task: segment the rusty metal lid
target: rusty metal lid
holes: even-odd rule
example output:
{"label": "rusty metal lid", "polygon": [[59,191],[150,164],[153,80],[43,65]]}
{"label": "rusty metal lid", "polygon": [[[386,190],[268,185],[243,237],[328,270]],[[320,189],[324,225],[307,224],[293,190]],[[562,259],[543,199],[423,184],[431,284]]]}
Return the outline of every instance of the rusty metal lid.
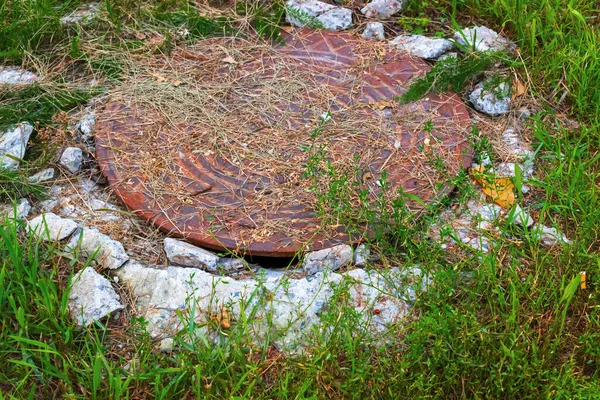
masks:
{"label": "rusty metal lid", "polygon": [[[285,36],[285,45],[268,46],[247,39],[213,38],[174,52],[170,57],[153,57],[142,62],[122,86],[112,91],[99,111],[95,130],[97,158],[114,191],[128,207],[164,231],[204,247],[258,256],[281,257],[357,240],[336,216],[335,196],[347,196],[348,203],[375,203],[382,193],[381,178],[385,175],[391,200],[400,188],[428,203],[451,191],[449,180],[472,161],[472,147],[468,140],[470,124],[466,107],[455,94],[431,95],[420,101],[402,106],[393,100],[404,92],[412,79],[423,75],[430,67],[424,62],[377,42],[366,41],[348,33],[302,30]],[[409,204],[414,210],[422,207],[418,202]]]}

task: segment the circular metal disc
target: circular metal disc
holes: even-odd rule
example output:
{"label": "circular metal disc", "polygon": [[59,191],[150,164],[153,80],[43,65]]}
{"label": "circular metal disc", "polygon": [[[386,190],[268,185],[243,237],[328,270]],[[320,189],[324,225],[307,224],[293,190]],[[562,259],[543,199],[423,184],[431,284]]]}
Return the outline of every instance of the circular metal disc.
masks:
{"label": "circular metal disc", "polygon": [[[116,193],[128,207],[164,231],[205,247],[251,255],[281,257],[295,255],[298,251],[315,250],[353,241],[346,228],[330,222],[327,227],[317,213],[316,184],[334,190],[326,165],[337,166],[346,172],[360,175],[358,181],[373,203],[381,193],[380,180],[384,176],[392,191],[399,189],[418,197],[426,204],[451,191],[450,179],[471,162],[472,148],[468,140],[470,124],[466,107],[455,94],[431,95],[415,103],[399,105],[396,98],[406,91],[411,81],[429,70],[428,64],[380,43],[362,40],[348,33],[301,30],[285,36],[285,43],[241,55],[239,39],[207,39],[194,46],[174,52],[168,59],[155,58],[157,73],[146,73],[146,78],[112,93],[99,111],[95,132],[97,157],[103,172]],[[321,154],[312,171],[323,171],[310,188],[303,186],[309,169],[309,154]],[[138,101],[142,83],[156,86],[155,93],[144,91],[145,102]],[[328,111],[331,117],[320,131],[315,131],[321,120]],[[165,92],[170,96],[169,112],[165,112]],[[409,205],[416,210],[423,206],[416,202]],[[189,101],[197,96],[198,104]]]}

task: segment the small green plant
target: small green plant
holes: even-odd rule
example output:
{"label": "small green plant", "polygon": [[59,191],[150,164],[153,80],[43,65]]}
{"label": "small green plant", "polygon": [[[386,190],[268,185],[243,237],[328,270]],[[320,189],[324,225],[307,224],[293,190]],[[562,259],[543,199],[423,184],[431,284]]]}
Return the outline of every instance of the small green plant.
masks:
{"label": "small green plant", "polygon": [[251,18],[255,31],[262,37],[266,39],[275,40],[281,43],[282,42],[280,26],[286,11],[283,1],[272,1],[269,5],[248,1],[242,1],[237,3],[236,11],[239,15],[248,16]]}
{"label": "small green plant", "polygon": [[287,7],[286,10],[287,13],[290,17],[295,19],[300,22],[301,25],[314,29],[324,29],[323,23],[315,17],[297,8],[293,7]]}
{"label": "small green plant", "polygon": [[401,26],[403,30],[410,32],[414,34],[423,34],[426,30],[427,27],[431,21],[430,18],[424,17],[407,17],[403,16],[403,17],[398,18],[397,23]]}
{"label": "small green plant", "polygon": [[400,243],[407,244],[407,236],[417,236],[415,221],[416,217],[407,206],[408,201],[423,204],[418,197],[403,192],[401,186],[396,191],[392,190],[385,171],[380,172],[379,177],[374,177],[369,170],[362,170],[359,166],[359,158],[355,156],[352,169],[344,170],[333,164],[328,153],[328,142],[322,138],[323,130],[330,117],[329,114],[312,133],[313,143],[305,149],[307,156],[303,178],[310,180],[310,188],[316,199],[316,213],[321,218],[324,228],[342,226],[349,235],[356,239],[367,239],[388,250],[395,249]]}
{"label": "small green plant", "polygon": [[215,36],[220,36],[233,33],[235,31],[231,20],[225,17],[211,18],[201,15],[196,8],[188,4],[181,4],[180,7],[174,10],[164,10],[159,7],[153,11],[151,18],[168,29],[175,31],[181,31],[185,32],[185,38],[189,40],[196,40],[200,38]]}
{"label": "small green plant", "polygon": [[44,186],[29,182],[20,170],[5,169],[0,167],[0,201],[14,201],[20,198],[27,197],[32,197],[38,199],[43,199],[46,192]]}
{"label": "small green plant", "polygon": [[488,69],[492,64],[496,60],[501,56],[497,53],[491,52],[475,53],[468,53],[464,58],[454,57],[448,57],[437,62],[425,76],[414,81],[406,92],[399,99],[405,103],[416,101],[424,97],[427,93],[432,92],[438,93],[447,91],[460,92],[465,86],[469,80],[478,76]]}
{"label": "small green plant", "polygon": [[92,97],[100,93],[100,89],[96,88],[83,89],[75,88],[60,84],[41,84],[35,83],[18,90],[14,90],[8,87],[0,88],[0,122],[7,125],[25,121],[32,123],[38,123],[42,125],[53,125],[52,118],[56,113],[62,111],[69,111],[77,106],[85,103]]}

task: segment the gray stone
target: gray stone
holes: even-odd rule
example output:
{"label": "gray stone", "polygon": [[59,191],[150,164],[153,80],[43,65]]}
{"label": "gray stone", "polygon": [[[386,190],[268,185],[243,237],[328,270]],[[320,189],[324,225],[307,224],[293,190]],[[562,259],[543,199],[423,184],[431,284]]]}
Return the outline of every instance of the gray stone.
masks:
{"label": "gray stone", "polygon": [[294,25],[299,26],[311,25],[311,19],[313,19],[325,29],[330,30],[337,31],[349,28],[352,24],[352,11],[348,9],[331,5],[317,0],[288,0],[286,3],[287,12],[286,13],[286,21]]}
{"label": "gray stone", "polygon": [[172,352],[174,347],[174,339],[172,338],[165,338],[160,341],[159,347],[159,351],[163,352],[168,353]]}
{"label": "gray stone", "polygon": [[31,205],[27,199],[22,198],[15,203],[8,204],[4,204],[0,205],[0,219],[5,218],[21,220],[25,219],[28,216],[31,209]]}
{"label": "gray stone", "polygon": [[33,126],[26,122],[11,127],[0,133],[0,167],[10,169],[14,169],[18,168],[20,161],[25,155],[26,147],[29,140],[30,136],[33,131]]}
{"label": "gray stone", "polygon": [[116,311],[125,308],[120,302],[120,299],[109,281],[104,277],[99,274],[92,268],[88,266],[76,274],[73,278],[71,288],[69,294],[69,312],[71,317],[79,326],[84,327],[107,316]]}
{"label": "gray stone", "polygon": [[446,249],[451,245],[456,245],[462,243],[474,249],[485,253],[489,252],[491,241],[486,232],[481,231],[497,230],[493,223],[498,217],[502,215],[502,208],[495,204],[490,204],[472,200],[467,203],[467,209],[462,212],[458,215],[452,210],[446,210],[439,214],[441,222],[433,225],[431,231],[430,235],[433,239],[442,240],[448,233],[441,233],[449,230],[454,233],[450,235],[450,240],[446,243],[442,244],[442,248]]}
{"label": "gray stone", "polygon": [[217,265],[221,259],[218,256],[211,252],[198,247],[186,242],[180,240],[169,238],[164,238],[164,247],[168,260],[172,263],[178,265],[203,269],[212,272],[217,272]]}
{"label": "gray stone", "polygon": [[526,120],[532,116],[532,112],[527,108],[526,107],[522,107],[517,110],[516,111],[515,113],[518,119],[522,122],[526,121]]}
{"label": "gray stone", "polygon": [[494,170],[496,177],[516,177],[516,165],[519,165],[522,177],[527,178],[533,175],[534,169],[533,163],[529,157],[525,163],[521,163],[505,162],[499,163],[497,167]]}
{"label": "gray stone", "polygon": [[531,227],[535,222],[528,212],[524,211],[518,204],[515,204],[509,216],[512,216],[511,221],[520,225],[524,227]]}
{"label": "gray stone", "polygon": [[39,183],[47,181],[53,179],[55,175],[55,171],[54,168],[48,168],[43,170],[42,170],[28,178],[29,182],[34,183]]}
{"label": "gray stone", "polygon": [[472,238],[467,244],[472,248],[475,250],[481,251],[485,253],[489,252],[490,243],[489,239],[485,236],[480,236],[478,237]]}
{"label": "gray stone", "polygon": [[443,54],[436,59],[439,61],[452,58],[454,59],[458,58],[458,53],[456,52],[450,52]]}
{"label": "gray stone", "polygon": [[552,227],[545,227],[547,226],[536,224],[532,229],[532,233],[535,238],[540,241],[543,245],[548,246],[552,246],[562,244],[571,244],[572,242],[563,234],[559,232],[556,228]]}
{"label": "gray stone", "polygon": [[510,104],[511,96],[510,87],[506,82],[502,82],[497,87],[489,89],[484,89],[484,83],[479,83],[471,93],[469,98],[475,109],[481,112],[492,116],[496,116],[508,113],[510,110]]}
{"label": "gray stone", "polygon": [[368,22],[361,36],[366,39],[373,40],[385,40],[384,25],[380,22]]}
{"label": "gray stone", "polygon": [[0,85],[4,84],[13,85],[17,85],[30,84],[34,82],[39,80],[39,77],[33,73],[25,70],[19,67],[11,66],[4,67],[0,65]]}
{"label": "gray stone", "polygon": [[227,272],[231,272],[240,271],[246,269],[247,264],[244,260],[239,258],[235,258],[221,257],[218,262],[217,269]]}
{"label": "gray stone", "polygon": [[59,19],[62,24],[71,24],[79,22],[84,23],[88,22],[95,17],[99,10],[98,4],[94,3],[90,3],[85,5],[81,7],[69,14]]}
{"label": "gray stone", "polygon": [[28,226],[30,231],[36,238],[40,238],[45,241],[58,241],[63,240],[70,236],[77,229],[78,225],[75,221],[58,216],[52,212],[39,215],[28,222]]}
{"label": "gray stone", "polygon": [[81,117],[74,127],[76,137],[80,142],[84,144],[87,150],[91,153],[95,152],[95,141],[93,135],[93,131],[95,124],[95,112],[90,110],[86,110]]}
{"label": "gray stone", "polygon": [[502,135],[502,141],[504,145],[506,150],[513,155],[517,157],[523,157],[528,156],[531,152],[519,134],[515,129],[509,128],[504,131]]}
{"label": "gray stone", "polygon": [[119,213],[120,209],[115,205],[97,198],[93,197],[88,200],[89,207],[94,213],[94,215],[98,215],[101,220],[106,221],[119,221],[122,219]]}
{"label": "gray stone", "polygon": [[[114,272],[122,284],[128,287],[135,301],[136,310],[148,321],[147,329],[154,338],[170,338],[187,325],[186,319],[193,317],[197,324],[198,333],[210,339],[218,338],[219,330],[214,328],[215,317],[225,306],[230,316],[230,321],[233,326],[241,319],[245,319],[251,340],[259,343],[267,337],[280,349],[293,351],[301,346],[304,333],[322,325],[320,319],[331,303],[337,286],[345,279],[350,279],[348,304],[363,313],[363,325],[375,332],[382,332],[389,325],[399,322],[410,309],[410,303],[427,284],[427,279],[415,269],[406,271],[395,268],[384,273],[367,272],[360,269],[341,274],[320,272],[308,279],[291,279],[281,272],[261,271],[256,279],[235,280],[229,277],[220,277],[195,268],[147,266],[133,260]],[[184,322],[179,318],[178,311],[184,315]]]}
{"label": "gray stone", "polygon": [[403,10],[407,3],[407,0],[373,0],[361,9],[361,13],[368,18],[374,18],[383,19],[388,18],[397,13]]}
{"label": "gray stone", "polygon": [[333,247],[309,253],[305,256],[302,268],[309,275],[313,275],[318,272],[323,270],[334,271],[342,267],[350,264],[353,260],[353,251],[351,246],[347,245],[339,245]]}
{"label": "gray stone", "polygon": [[83,160],[83,154],[81,149],[76,147],[69,147],[64,150],[61,156],[60,160],[60,164],[73,174],[79,171],[81,167]]}
{"label": "gray stone", "polygon": [[476,51],[486,51],[490,50],[495,51],[513,50],[516,46],[508,40],[489,28],[482,26],[477,26],[470,28],[465,28],[462,32],[458,31],[454,33],[454,38],[459,44],[470,47],[474,47]]}
{"label": "gray stone", "polygon": [[420,35],[400,35],[388,43],[397,48],[408,52],[413,56],[428,59],[436,59],[448,51],[453,47],[453,43],[447,39],[437,38],[431,38]]}
{"label": "gray stone", "polygon": [[120,267],[130,259],[126,253],[121,243],[98,231],[97,229],[85,227],[81,229],[72,237],[67,246],[67,250],[87,259],[94,257],[94,262],[105,268],[111,269],[115,269]]}
{"label": "gray stone", "polygon": [[354,251],[354,259],[353,264],[358,267],[365,267],[369,261],[370,257],[370,253],[371,253],[369,248],[368,245],[364,244],[360,244]]}
{"label": "gray stone", "polygon": [[502,209],[499,205],[495,204],[483,203],[470,200],[467,204],[468,210],[472,216],[485,221],[492,222],[498,218],[502,214]]}
{"label": "gray stone", "polygon": [[89,114],[84,115],[77,125],[77,128],[81,134],[85,137],[89,137],[92,135],[93,129],[95,125],[95,114],[94,112],[90,112]]}

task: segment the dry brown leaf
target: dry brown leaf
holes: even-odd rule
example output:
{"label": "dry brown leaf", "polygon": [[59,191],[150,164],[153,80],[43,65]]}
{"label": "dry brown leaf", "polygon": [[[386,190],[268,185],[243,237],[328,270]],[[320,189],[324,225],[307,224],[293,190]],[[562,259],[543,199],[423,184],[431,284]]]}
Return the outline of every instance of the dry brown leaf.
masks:
{"label": "dry brown leaf", "polygon": [[483,192],[493,200],[497,204],[506,209],[510,208],[515,203],[514,185],[510,179],[511,178],[497,177],[485,173],[485,166],[481,165],[471,169],[471,173],[476,182],[480,184]]}
{"label": "dry brown leaf", "polygon": [[397,104],[393,101],[389,100],[378,100],[378,101],[371,103],[369,103],[369,107],[370,107],[376,110],[380,110],[380,111],[386,108],[392,108]]}
{"label": "dry brown leaf", "polygon": [[294,31],[294,27],[292,26],[281,26],[280,29],[287,33],[290,33]]}
{"label": "dry brown leaf", "polygon": [[525,94],[526,94],[527,90],[525,85],[518,79],[514,77],[513,82],[513,98],[519,97]]}
{"label": "dry brown leaf", "polygon": [[159,83],[167,81],[167,79],[163,77],[163,76],[157,73],[150,72],[149,75],[153,76],[157,81]]}
{"label": "dry brown leaf", "polygon": [[176,80],[178,81],[173,81],[172,84],[173,86],[178,87],[182,84],[182,81],[180,81]]}
{"label": "dry brown leaf", "polygon": [[233,64],[237,64],[237,63],[233,57],[229,56],[221,60],[224,63]]}

